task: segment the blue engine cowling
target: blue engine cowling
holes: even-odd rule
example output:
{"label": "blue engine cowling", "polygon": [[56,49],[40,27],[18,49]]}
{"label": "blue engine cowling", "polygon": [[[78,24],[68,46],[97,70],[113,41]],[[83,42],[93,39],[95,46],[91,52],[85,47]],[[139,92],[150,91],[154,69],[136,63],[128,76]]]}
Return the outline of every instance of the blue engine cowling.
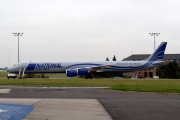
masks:
{"label": "blue engine cowling", "polygon": [[89,69],[87,68],[79,68],[78,70],[77,68],[78,75],[87,75],[89,73]]}
{"label": "blue engine cowling", "polygon": [[66,70],[66,74],[68,77],[72,77],[80,75],[87,75],[89,72],[88,68],[80,68],[76,69]]}
{"label": "blue engine cowling", "polygon": [[72,69],[74,70],[66,70],[66,74],[68,77],[72,77],[77,76],[77,69]]}

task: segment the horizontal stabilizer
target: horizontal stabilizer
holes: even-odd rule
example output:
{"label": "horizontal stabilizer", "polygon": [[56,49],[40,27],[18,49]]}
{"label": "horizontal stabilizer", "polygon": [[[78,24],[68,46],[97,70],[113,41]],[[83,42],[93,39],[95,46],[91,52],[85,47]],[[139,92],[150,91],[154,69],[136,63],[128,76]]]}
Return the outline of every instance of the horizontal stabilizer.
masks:
{"label": "horizontal stabilizer", "polygon": [[145,60],[150,61],[162,61],[164,56],[164,53],[166,48],[167,42],[162,42],[154,52],[150,57]]}
{"label": "horizontal stabilizer", "polygon": [[155,65],[160,66],[165,65],[173,61],[174,60],[165,60],[167,61],[163,61],[158,63],[153,63],[153,65]]}

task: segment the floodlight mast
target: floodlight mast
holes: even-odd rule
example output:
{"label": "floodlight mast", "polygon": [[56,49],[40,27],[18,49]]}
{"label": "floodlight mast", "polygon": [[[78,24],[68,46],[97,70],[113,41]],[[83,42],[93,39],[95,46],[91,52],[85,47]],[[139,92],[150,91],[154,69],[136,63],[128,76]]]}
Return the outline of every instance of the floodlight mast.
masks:
{"label": "floodlight mast", "polygon": [[15,35],[13,36],[18,36],[18,64],[19,62],[19,36],[21,36],[25,33],[19,33],[21,32],[17,33],[11,33]]}
{"label": "floodlight mast", "polygon": [[148,33],[152,36],[154,36],[154,51],[156,48],[155,36],[157,36],[161,33]]}
{"label": "floodlight mast", "polygon": [[[154,51],[156,48],[155,36],[157,36],[161,33],[148,33],[152,36],[154,36]],[[154,76],[156,76],[156,68],[154,68]]]}

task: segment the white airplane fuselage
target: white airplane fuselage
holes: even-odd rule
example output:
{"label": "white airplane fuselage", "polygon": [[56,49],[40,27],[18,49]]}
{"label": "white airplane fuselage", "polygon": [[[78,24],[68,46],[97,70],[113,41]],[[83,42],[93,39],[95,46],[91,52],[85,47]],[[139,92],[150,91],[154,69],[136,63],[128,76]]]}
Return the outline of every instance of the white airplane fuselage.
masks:
{"label": "white airplane fuselage", "polygon": [[156,67],[160,65],[164,62],[163,59],[164,54],[167,42],[162,42],[159,46],[154,52],[154,53],[150,55],[150,57],[145,60],[135,61],[117,61],[109,62],[111,61],[101,62],[33,62],[19,63],[13,66],[8,68],[7,71],[11,73],[17,73],[21,74],[23,70],[23,74],[26,73],[66,73],[68,77],[71,77],[79,75],[86,75],[93,72],[98,72],[117,71],[122,71],[124,72],[133,71],[151,68]]}
{"label": "white airplane fuselage", "polygon": [[[103,65],[112,65],[109,67],[107,67],[100,70],[101,72],[112,71],[133,71],[139,69],[144,69],[156,67],[156,65],[153,65],[151,62],[147,61],[116,61],[112,62],[106,61],[108,62],[41,62],[35,63],[37,62],[23,63],[19,63],[12,67],[8,68],[8,72],[19,73],[19,69],[22,68],[26,68],[25,73],[65,73],[66,71],[67,70],[79,68],[89,68],[97,66],[97,67]],[[163,61],[157,61],[155,62],[154,61],[153,63],[161,63]]]}

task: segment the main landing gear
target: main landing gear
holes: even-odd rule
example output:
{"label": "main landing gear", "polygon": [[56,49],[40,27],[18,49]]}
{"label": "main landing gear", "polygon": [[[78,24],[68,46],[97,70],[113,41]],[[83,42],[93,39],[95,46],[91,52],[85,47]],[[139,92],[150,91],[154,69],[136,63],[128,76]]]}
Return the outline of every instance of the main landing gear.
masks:
{"label": "main landing gear", "polygon": [[88,75],[85,76],[85,79],[93,79],[93,76],[88,74]]}

